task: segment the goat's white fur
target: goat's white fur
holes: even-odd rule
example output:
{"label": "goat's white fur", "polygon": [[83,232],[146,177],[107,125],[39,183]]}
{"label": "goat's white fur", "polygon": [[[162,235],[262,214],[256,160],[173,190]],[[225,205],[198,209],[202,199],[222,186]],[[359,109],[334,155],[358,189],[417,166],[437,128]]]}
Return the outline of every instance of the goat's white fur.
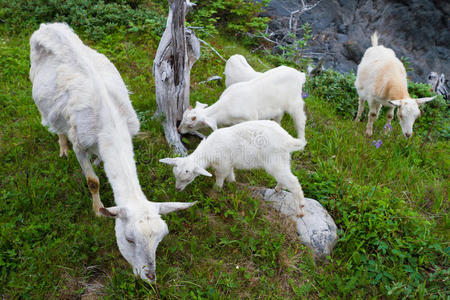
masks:
{"label": "goat's white fur", "polygon": [[[155,269],[155,254],[158,244],[168,232],[167,226],[160,215],[173,211],[190,207],[195,203],[183,203],[171,202],[163,203],[149,202],[142,191],[137,176],[131,137],[139,132],[139,121],[132,107],[125,84],[116,68],[105,56],[85,46],[75,33],[66,24],[42,24],[30,39],[30,57],[31,61],[30,78],[33,84],[33,98],[42,116],[42,124],[48,127],[50,131],[58,134],[61,148],[60,155],[67,155],[68,146],[66,136],[72,142],[74,151],[86,177],[93,199],[95,213],[117,218],[115,228],[118,246],[121,253],[132,266],[135,275],[149,282],[156,280]],[[104,208],[99,195],[99,181],[92,167],[90,160],[90,154],[94,154],[104,162],[104,168],[114,193],[115,207]]]}
{"label": "goat's white fur", "polygon": [[234,83],[243,82],[249,81],[263,74],[262,72],[257,72],[249,65],[244,56],[237,54],[230,56],[226,63],[224,72],[225,76],[225,84],[227,88]]}
{"label": "goat's white fur", "polygon": [[215,131],[219,125],[223,125],[227,126],[250,120],[266,120],[273,119],[279,124],[285,112],[291,115],[296,125],[298,137],[305,141],[305,130],[306,116],[304,110],[304,102],[302,98],[302,87],[305,82],[305,74],[289,67],[283,66],[279,66],[264,73],[260,76],[250,81],[237,83],[233,84],[223,92],[218,101],[208,108],[206,104],[197,102],[195,109],[189,108],[184,112],[182,121],[179,127],[179,132],[184,133],[193,132],[197,130],[209,126]]}
{"label": "goat's white fur", "polygon": [[231,182],[235,181],[233,169],[264,169],[277,180],[277,191],[286,188],[292,192],[298,200],[298,216],[303,214],[304,199],[303,192],[296,176],[291,173],[290,153],[304,148],[306,144],[304,140],[292,138],[277,122],[266,120],[258,121],[248,121],[229,127],[216,130],[206,139],[202,141],[194,152],[187,157],[171,158],[166,158],[159,161],[170,165],[174,165],[173,172],[176,179],[176,188],[181,191],[199,175],[213,176],[205,170],[210,166],[215,170],[216,180],[216,185],[221,188],[225,179]]}
{"label": "goat's white fur", "polygon": [[358,112],[355,121],[359,121],[364,110],[364,101],[367,101],[370,108],[366,130],[366,136],[372,136],[373,130],[373,124],[377,117],[382,106],[390,107],[387,113],[385,130],[389,131],[395,107],[398,107],[397,114],[404,136],[408,138],[412,135],[414,122],[420,115],[419,105],[432,100],[436,97],[412,99],[409,94],[407,88],[407,77],[405,69],[402,63],[396,56],[394,51],[378,44],[378,37],[376,32],[371,36],[372,46],[367,49],[358,67],[357,75],[355,84],[359,97],[359,103]]}

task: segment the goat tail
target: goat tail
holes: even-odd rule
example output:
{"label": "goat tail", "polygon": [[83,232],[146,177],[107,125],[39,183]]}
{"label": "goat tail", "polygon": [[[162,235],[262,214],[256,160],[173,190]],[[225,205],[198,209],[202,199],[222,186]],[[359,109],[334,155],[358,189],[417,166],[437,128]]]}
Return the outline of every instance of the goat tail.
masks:
{"label": "goat tail", "polygon": [[373,47],[378,46],[378,35],[376,31],[375,31],[373,35],[372,34],[371,39],[372,45]]}
{"label": "goat tail", "polygon": [[291,142],[292,150],[293,151],[302,151],[306,145],[307,144],[306,140],[303,139],[293,138]]}

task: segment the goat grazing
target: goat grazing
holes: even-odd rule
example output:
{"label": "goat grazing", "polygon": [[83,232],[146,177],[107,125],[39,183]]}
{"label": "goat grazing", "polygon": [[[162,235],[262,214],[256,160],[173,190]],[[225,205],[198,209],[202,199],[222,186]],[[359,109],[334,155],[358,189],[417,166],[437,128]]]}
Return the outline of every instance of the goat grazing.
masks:
{"label": "goat grazing", "polygon": [[224,73],[226,78],[225,81],[226,88],[233,84],[239,82],[244,82],[249,81],[263,74],[264,73],[257,72],[249,65],[244,56],[237,54],[233,55],[227,60]]}
{"label": "goat grazing", "polygon": [[294,121],[297,129],[298,138],[305,141],[305,130],[306,116],[304,110],[304,102],[302,98],[302,87],[305,82],[305,74],[289,67],[283,66],[279,66],[264,73],[260,76],[250,81],[246,82],[235,83],[224,91],[217,102],[207,108],[207,104],[197,103],[194,109],[190,107],[184,112],[182,120],[179,126],[178,130],[181,134],[198,131],[196,130],[209,126],[215,131],[219,125],[233,125],[241,122],[253,120],[264,120],[273,119],[279,124],[285,112],[290,114]]}
{"label": "goat grazing", "polygon": [[[133,153],[132,138],[139,130],[139,122],[130,102],[127,89],[119,73],[112,63],[104,56],[84,45],[77,35],[65,23],[41,24],[39,29],[32,34],[30,41],[30,57],[31,61],[30,78],[33,84],[32,95],[42,117],[42,124],[59,135],[60,156],[67,155],[69,139],[86,178],[93,200],[93,207],[96,214],[116,218],[115,230],[119,251],[132,266],[135,275],[148,282],[156,281],[155,264],[156,249],[159,243],[168,232],[168,228],[160,215],[190,207],[195,203],[168,202],[164,203],[149,202],[141,189],[138,179]],[[99,180],[92,167],[90,160],[92,153],[104,162],[104,168],[114,193],[114,199],[117,206],[104,208],[99,196]]]}
{"label": "goat grazing", "polygon": [[407,77],[405,69],[402,63],[396,56],[392,49],[386,48],[382,45],[378,46],[378,37],[376,32],[371,36],[372,47],[367,49],[358,67],[355,84],[359,97],[359,105],[357,114],[355,121],[359,121],[364,110],[364,101],[367,101],[370,108],[366,130],[366,136],[372,136],[373,130],[373,124],[377,117],[382,106],[390,107],[387,113],[385,131],[390,130],[395,107],[398,107],[397,114],[404,136],[408,138],[412,135],[413,127],[416,118],[420,116],[420,111],[419,106],[434,99],[435,97],[412,99],[409,94],[407,88]]}
{"label": "goat grazing", "polygon": [[199,175],[212,176],[205,168],[212,167],[215,171],[217,187],[221,188],[225,179],[230,182],[235,182],[234,169],[255,169],[262,168],[276,179],[277,183],[276,189],[278,192],[285,188],[292,192],[297,199],[299,204],[297,210],[299,216],[303,216],[304,197],[302,189],[297,178],[291,173],[290,156],[291,152],[304,149],[306,142],[300,139],[296,139],[291,136],[276,122],[267,120],[248,121],[229,127],[216,130],[211,135],[201,142],[195,151],[187,157],[169,158],[161,159],[160,162],[174,166],[173,171],[176,181],[176,187],[180,192]]}

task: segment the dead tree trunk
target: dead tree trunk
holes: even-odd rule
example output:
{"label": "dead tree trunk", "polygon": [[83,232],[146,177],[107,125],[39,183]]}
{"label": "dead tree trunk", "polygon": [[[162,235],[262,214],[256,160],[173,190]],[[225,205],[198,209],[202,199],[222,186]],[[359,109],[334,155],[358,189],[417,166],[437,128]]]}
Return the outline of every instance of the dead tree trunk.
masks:
{"label": "dead tree trunk", "polygon": [[200,55],[200,45],[195,33],[185,28],[184,22],[189,1],[181,0],[168,0],[169,4],[169,12],[165,31],[162,37],[154,60],[153,71],[155,79],[157,110],[154,116],[159,116],[164,115],[163,125],[167,142],[174,147],[176,153],[186,155],[187,151],[182,142],[177,130],[177,121],[181,121],[184,110],[189,106],[189,97],[190,71],[193,65]]}

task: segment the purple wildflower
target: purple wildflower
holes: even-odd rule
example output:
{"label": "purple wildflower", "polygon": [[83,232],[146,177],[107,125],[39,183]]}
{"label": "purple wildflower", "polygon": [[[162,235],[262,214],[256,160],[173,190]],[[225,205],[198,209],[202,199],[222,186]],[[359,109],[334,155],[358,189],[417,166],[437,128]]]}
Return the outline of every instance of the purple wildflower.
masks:
{"label": "purple wildflower", "polygon": [[384,126],[384,130],[387,130],[389,128],[391,131],[392,129],[392,128],[391,124],[387,124]]}
{"label": "purple wildflower", "polygon": [[375,141],[377,140],[373,140],[371,144],[372,147],[374,144],[377,150],[383,143],[381,140]]}
{"label": "purple wildflower", "polygon": [[307,92],[303,92],[302,94],[302,98],[307,98],[309,95],[309,93]]}

